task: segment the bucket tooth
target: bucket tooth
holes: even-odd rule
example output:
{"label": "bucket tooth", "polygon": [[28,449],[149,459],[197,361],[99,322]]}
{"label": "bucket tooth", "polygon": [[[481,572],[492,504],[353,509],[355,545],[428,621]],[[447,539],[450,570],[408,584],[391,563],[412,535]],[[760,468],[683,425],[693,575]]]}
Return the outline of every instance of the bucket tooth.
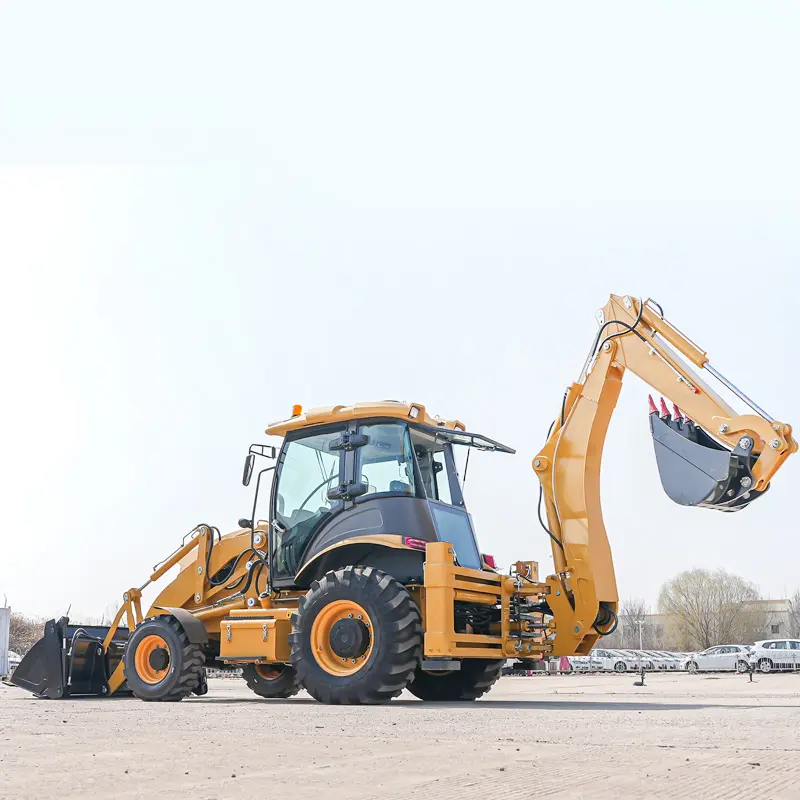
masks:
{"label": "bucket tooth", "polygon": [[661,412],[660,414],[661,418],[667,421],[672,420],[666,405],[665,399],[661,396],[660,403]]}
{"label": "bucket tooth", "polygon": [[658,410],[654,401],[652,395],[648,395],[649,411],[650,414],[658,414]]}

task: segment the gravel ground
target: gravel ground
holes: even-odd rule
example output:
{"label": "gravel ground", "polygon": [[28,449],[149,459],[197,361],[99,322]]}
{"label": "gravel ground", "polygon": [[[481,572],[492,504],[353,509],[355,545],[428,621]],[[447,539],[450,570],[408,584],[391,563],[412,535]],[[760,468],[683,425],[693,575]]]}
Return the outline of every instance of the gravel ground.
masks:
{"label": "gravel ground", "polygon": [[87,797],[150,798],[162,793],[186,798],[325,798],[329,800],[436,798],[488,798],[503,789],[520,797],[665,798],[800,798],[800,674],[748,676],[659,674],[648,677],[646,688],[633,687],[634,675],[504,677],[484,700],[469,704],[424,704],[406,694],[384,707],[328,707],[301,695],[286,701],[259,700],[238,680],[212,679],[208,695],[174,704],[144,703],[131,698],[41,701],[14,687],[0,686],[0,798]]}

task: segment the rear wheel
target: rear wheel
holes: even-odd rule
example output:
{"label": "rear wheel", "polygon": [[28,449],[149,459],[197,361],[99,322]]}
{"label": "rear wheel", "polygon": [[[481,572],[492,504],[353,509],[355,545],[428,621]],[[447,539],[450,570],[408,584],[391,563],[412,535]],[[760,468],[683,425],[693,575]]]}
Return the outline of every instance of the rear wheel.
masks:
{"label": "rear wheel", "polygon": [[291,663],[301,684],[316,699],[329,704],[372,704],[386,702],[401,693],[411,679],[420,659],[422,632],[420,612],[406,588],[388,575],[371,567],[350,566],[328,573],[313,583],[307,594],[299,600],[298,611],[292,616]]}
{"label": "rear wheel", "polygon": [[248,687],[256,694],[265,698],[287,698],[296,694],[301,689],[298,681],[296,672],[293,667],[283,664],[260,664],[243,666],[242,675]]}
{"label": "rear wheel", "polygon": [[415,673],[414,680],[407,688],[415,696],[422,700],[436,702],[470,701],[475,700],[489,691],[499,678],[504,664],[505,660],[468,659],[461,662],[461,669],[449,672],[429,672],[418,668]]}
{"label": "rear wheel", "polygon": [[174,617],[165,615],[146,620],[136,627],[127,643],[123,658],[124,675],[128,686],[136,697],[149,701],[178,701],[189,695],[203,684],[205,658],[201,646],[190,642],[182,626]]}

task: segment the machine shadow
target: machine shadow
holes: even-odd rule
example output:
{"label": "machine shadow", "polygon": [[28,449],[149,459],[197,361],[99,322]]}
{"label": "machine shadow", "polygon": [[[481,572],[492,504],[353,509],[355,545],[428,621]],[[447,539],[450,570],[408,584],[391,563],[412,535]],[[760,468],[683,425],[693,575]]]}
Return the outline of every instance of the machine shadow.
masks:
{"label": "machine shadow", "polygon": [[[743,709],[748,709],[753,707],[739,704],[687,703],[585,701],[545,700],[487,700],[458,702],[429,702],[402,699],[391,701],[388,705],[375,706],[382,708],[388,707],[410,709],[451,708],[474,713],[483,713],[495,710],[569,710],[584,711],[588,710],[628,712],[637,711],[705,710],[721,707]],[[318,701],[308,697],[281,699],[237,698],[216,698],[205,696],[201,698],[193,698],[189,701],[192,705],[199,703],[245,705],[255,703],[264,703],[289,707],[296,705],[319,705]]]}

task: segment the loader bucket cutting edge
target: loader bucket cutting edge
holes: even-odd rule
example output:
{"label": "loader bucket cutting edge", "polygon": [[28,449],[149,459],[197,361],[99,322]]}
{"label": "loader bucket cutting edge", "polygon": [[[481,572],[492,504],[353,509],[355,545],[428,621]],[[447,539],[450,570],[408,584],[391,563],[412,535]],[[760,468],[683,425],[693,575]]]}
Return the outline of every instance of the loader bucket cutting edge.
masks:
{"label": "loader bucket cutting edge", "polygon": [[59,699],[77,695],[109,696],[108,678],[121,660],[128,634],[127,629],[117,629],[107,653],[103,651],[103,639],[110,628],[99,626],[70,626],[68,618],[47,621],[42,638],[33,645],[7,681],[42,698]]}
{"label": "loader bucket cutting edge", "polygon": [[755,457],[751,454],[752,446],[744,448],[740,444],[733,450],[727,450],[691,421],[676,414],[674,418],[667,413],[661,416],[650,407],[650,423],[659,473],[664,490],[673,501],[681,505],[706,507],[726,511],[740,510],[765,492],[752,490],[754,482],[751,470]]}

